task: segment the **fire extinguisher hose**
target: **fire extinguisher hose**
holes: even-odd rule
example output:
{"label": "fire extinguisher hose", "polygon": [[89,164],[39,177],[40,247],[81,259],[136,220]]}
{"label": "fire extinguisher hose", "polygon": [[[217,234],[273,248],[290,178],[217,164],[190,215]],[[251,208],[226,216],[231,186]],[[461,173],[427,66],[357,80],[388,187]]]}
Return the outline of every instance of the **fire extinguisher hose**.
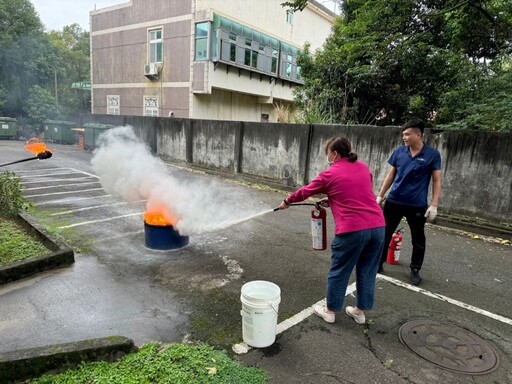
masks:
{"label": "fire extinguisher hose", "polygon": [[[319,204],[317,203],[293,203],[289,205],[292,206],[317,206],[318,208]],[[273,209],[273,211],[277,211],[281,208],[277,207]]]}

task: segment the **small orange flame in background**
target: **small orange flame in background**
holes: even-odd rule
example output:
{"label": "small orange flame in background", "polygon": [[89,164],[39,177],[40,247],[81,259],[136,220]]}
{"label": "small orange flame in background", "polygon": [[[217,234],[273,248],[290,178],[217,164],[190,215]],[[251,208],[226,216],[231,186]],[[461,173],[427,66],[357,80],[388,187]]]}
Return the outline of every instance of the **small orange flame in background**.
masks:
{"label": "small orange flame in background", "polygon": [[31,138],[26,142],[25,149],[30,152],[37,156],[38,154],[46,152],[50,152],[43,142],[42,142],[37,138]]}
{"label": "small orange flame in background", "polygon": [[158,207],[153,207],[149,210],[144,213],[144,222],[147,224],[157,226],[173,226],[178,220],[171,215],[168,208],[164,206],[156,206]]}

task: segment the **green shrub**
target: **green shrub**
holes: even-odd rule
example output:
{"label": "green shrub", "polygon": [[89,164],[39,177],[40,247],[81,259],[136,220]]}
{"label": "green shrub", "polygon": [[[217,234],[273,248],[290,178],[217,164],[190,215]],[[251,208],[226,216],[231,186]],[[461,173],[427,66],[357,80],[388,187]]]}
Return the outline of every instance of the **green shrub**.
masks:
{"label": "green shrub", "polygon": [[0,215],[15,215],[22,211],[27,209],[30,205],[22,195],[23,187],[20,182],[20,181],[13,172],[7,171],[0,174]]}
{"label": "green shrub", "polygon": [[260,369],[247,367],[231,360],[225,352],[219,351],[205,344],[192,345],[186,344],[173,344],[163,349],[158,343],[150,343],[141,347],[137,353],[127,355],[117,363],[97,362],[82,363],[77,369],[68,371],[58,375],[47,375],[29,382],[33,384],[85,384],[94,383],[139,384],[152,383],[187,384],[191,383],[198,384],[205,383],[234,384],[242,383],[247,384],[261,384],[267,382],[267,374]]}

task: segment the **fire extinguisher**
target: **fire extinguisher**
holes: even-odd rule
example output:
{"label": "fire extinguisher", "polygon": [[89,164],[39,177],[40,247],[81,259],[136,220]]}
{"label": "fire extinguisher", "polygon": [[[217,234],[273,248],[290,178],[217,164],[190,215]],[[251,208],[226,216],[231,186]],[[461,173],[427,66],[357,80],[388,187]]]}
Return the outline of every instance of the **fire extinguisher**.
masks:
{"label": "fire extinguisher", "polygon": [[388,248],[387,259],[387,263],[393,265],[398,265],[400,256],[400,250],[403,240],[403,228],[399,228],[393,234],[390,242]]}
{"label": "fire extinguisher", "polygon": [[326,250],[327,248],[326,220],[326,210],[319,205],[320,204],[315,204],[315,206],[311,212],[311,222],[312,240],[313,250]]}

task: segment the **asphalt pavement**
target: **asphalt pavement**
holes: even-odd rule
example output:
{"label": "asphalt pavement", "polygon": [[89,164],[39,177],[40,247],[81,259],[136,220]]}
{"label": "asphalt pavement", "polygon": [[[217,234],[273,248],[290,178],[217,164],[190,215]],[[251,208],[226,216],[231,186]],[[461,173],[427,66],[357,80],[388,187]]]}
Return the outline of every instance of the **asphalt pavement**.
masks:
{"label": "asphalt pavement", "polygon": [[[512,248],[496,240],[433,225],[427,226],[427,251],[420,287],[408,285],[408,263],[410,259],[410,238],[406,227],[404,246],[399,266],[385,265],[385,275],[378,276],[375,309],[367,314],[367,325],[360,326],[343,313],[337,314],[335,324],[329,324],[312,314],[312,306],[323,299],[330,256],[328,251],[311,250],[310,207],[292,207],[286,211],[270,212],[226,229],[191,237],[189,245],[178,250],[158,251],[145,248],[142,214],[146,202],[127,203],[104,192],[90,165],[92,154],[73,146],[47,144],[54,153],[51,159],[31,161],[1,168],[15,172],[25,187],[24,195],[36,206],[35,216],[62,236],[76,252],[74,265],[0,287],[0,352],[113,335],[129,336],[138,345],[151,341],[170,342],[204,341],[229,351],[239,361],[269,371],[270,383],[512,383],[512,276]],[[276,342],[268,348],[251,348],[243,354],[232,353],[232,346],[243,343],[242,336],[240,291],[243,284],[255,280],[272,281],[282,289]],[[243,211],[248,204],[264,211],[276,207],[287,193],[256,184],[242,183],[230,177],[208,175],[180,164],[168,163],[169,173],[185,184],[198,178],[208,181],[214,197],[206,204],[217,205],[219,210]],[[0,141],[0,164],[28,157],[21,141]],[[349,290],[346,305],[354,305],[354,293]],[[334,228],[329,217],[329,233]]]}

